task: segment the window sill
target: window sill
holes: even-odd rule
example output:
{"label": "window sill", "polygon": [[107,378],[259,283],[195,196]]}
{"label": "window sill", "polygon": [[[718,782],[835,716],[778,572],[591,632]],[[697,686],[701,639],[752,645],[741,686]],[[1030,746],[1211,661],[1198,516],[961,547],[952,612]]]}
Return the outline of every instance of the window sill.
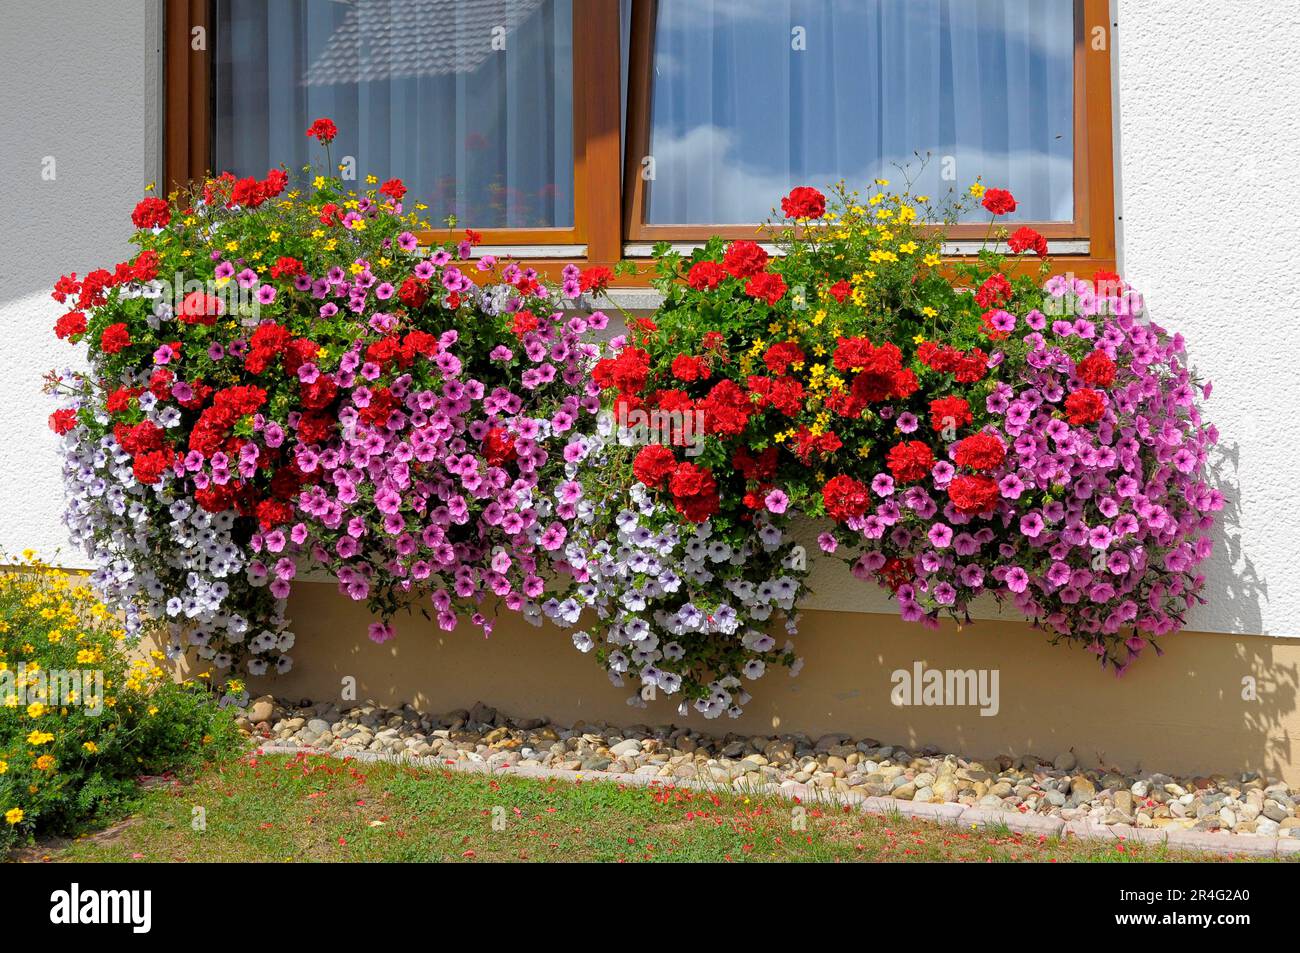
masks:
{"label": "window sill", "polygon": [[[1086,256],[1090,254],[1090,241],[1086,239],[1059,239],[1048,241],[1049,256]],[[960,257],[976,255],[984,246],[983,242],[976,240],[957,240],[943,243],[942,252],[945,257]],[[649,242],[626,243],[623,248],[624,257],[630,259],[652,258],[654,243]],[[705,242],[671,242],[671,250],[686,254],[703,247]],[[758,243],[769,254],[775,255],[780,253],[778,248],[770,243]],[[1011,253],[1005,243],[996,243],[989,247],[1003,254]]]}

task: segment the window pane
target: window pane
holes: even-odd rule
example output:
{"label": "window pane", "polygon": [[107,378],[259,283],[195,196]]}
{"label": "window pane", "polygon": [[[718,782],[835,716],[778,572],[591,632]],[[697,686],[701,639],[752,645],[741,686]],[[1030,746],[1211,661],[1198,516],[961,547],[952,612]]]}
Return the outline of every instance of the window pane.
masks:
{"label": "window pane", "polygon": [[[986,185],[1009,188],[1019,200],[1019,220],[1068,221],[1073,219],[1073,0],[659,0],[655,42],[650,151],[655,163],[645,220],[652,224],[752,223],[766,219],[777,199],[795,185],[826,186],[842,178],[857,188],[880,176],[900,186],[906,178],[897,166],[908,165],[916,193],[941,198],[982,176]],[[915,153],[932,153],[923,171]]]}
{"label": "window pane", "polygon": [[282,162],[293,170],[312,160],[323,162],[319,145],[303,134],[313,118],[330,116],[340,128],[330,157],[355,157],[357,175],[399,176],[410,189],[407,206],[418,200],[430,205],[423,217],[436,225],[454,213],[461,224],[480,228],[573,226],[572,0],[216,0],[215,91],[215,168],[258,177]]}

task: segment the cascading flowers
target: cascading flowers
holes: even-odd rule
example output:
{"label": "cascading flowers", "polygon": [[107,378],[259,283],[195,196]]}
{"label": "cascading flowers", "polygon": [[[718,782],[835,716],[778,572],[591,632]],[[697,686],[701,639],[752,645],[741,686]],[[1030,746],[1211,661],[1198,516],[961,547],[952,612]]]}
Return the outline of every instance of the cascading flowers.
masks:
{"label": "cascading flowers", "polygon": [[[472,230],[434,246],[398,178],[355,192],[326,174],[297,189],[282,169],[258,179],[221,175],[168,198],[145,197],[132,214],[138,253],[118,266],[58,280],[56,336],[87,347],[90,370],[50,376],[64,403],[49,419],[63,445],[70,533],[94,560],[93,582],[134,633],[155,625],[221,668],[287,671],[296,639],[284,608],[299,571],[322,568],[375,612],[369,638],[386,642],[398,610],[420,607],[444,630],[466,618],[489,633],[499,608],[566,627],[638,706],[662,694],[707,717],[738,714],[768,668],[801,666],[792,642],[812,560],[795,534],[801,519],[818,520],[817,548],[893,592],[903,618],[934,626],[943,615],[965,620],[981,595],[1007,602],[1054,637],[1083,644],[1119,673],[1155,638],[1177,630],[1199,594],[1214,512],[1224,503],[1205,473],[1216,434],[1199,410],[1210,389],[1191,374],[1182,339],[1147,322],[1140,298],[1115,275],[1049,277],[1046,240],[1032,229],[996,226],[1016,205],[1009,191],[972,186],[971,197],[940,213],[927,197],[875,188],[870,195],[799,187],[784,198],[768,244],[712,239],[689,257],[658,247],[661,307],[653,319],[635,319],[602,350],[605,315],[586,306],[613,278],[609,269],[566,267],[558,290],[517,265],[474,254]],[[941,268],[942,228],[979,200],[999,245],[949,273]],[[328,147],[337,130],[320,119],[307,132]]]}
{"label": "cascading flowers", "polygon": [[[320,174],[306,191],[291,189],[287,173],[274,169],[262,180],[221,175],[166,200],[149,196],[133,212],[139,254],[114,269],[61,277],[53,297],[70,309],[55,323],[57,336],[88,345],[90,372],[53,375],[51,385],[66,402],[50,419],[64,446],[69,529],[95,562],[92,581],[137,633],[146,623],[168,624],[174,648],[192,647],[223,669],[243,658],[250,673],[289,669],[295,638],[283,611],[293,580],[303,566],[328,569],[348,596],[367,601],[379,617],[368,633],[377,642],[392,636],[389,618],[403,606],[426,603],[444,630],[466,615],[489,632],[496,603],[539,619],[552,555],[561,550],[583,494],[573,477],[600,404],[589,376],[603,314],[579,315],[562,306],[582,292],[577,268],[557,295],[533,271],[471,255],[475,234],[422,250],[415,231],[429,227],[403,205],[405,186],[395,178],[359,194]],[[327,143],[332,125],[321,119],[307,132]]]}
{"label": "cascading flowers", "polygon": [[[1145,320],[1141,299],[1114,274],[1099,273],[1090,280],[1049,276],[1046,240],[1032,228],[994,228],[997,218],[1016,210],[1012,193],[975,184],[968,197],[939,214],[927,196],[891,194],[882,180],[867,199],[838,186],[831,199],[802,186],[781,201],[784,219],[769,229],[780,256],[756,242],[712,240],[688,257],[658,248],[663,306],[596,369],[596,378],[620,413],[643,412],[673,421],[699,418],[700,457],[690,461],[671,439],[644,448],[623,465],[635,501],[652,500],[685,528],[700,522],[723,527],[734,549],[779,530],[795,513],[827,521],[818,548],[849,561],[855,574],[889,588],[904,618],[934,626],[941,614],[968,621],[970,603],[985,593],[1010,602],[1039,628],[1085,645],[1121,673],[1152,638],[1177,630],[1204,582],[1194,569],[1211,552],[1207,532],[1223,497],[1206,480],[1207,456],[1218,434],[1201,419],[1197,399],[1210,391],[1191,376],[1182,340]],[[942,231],[976,199],[993,217],[989,233],[1004,242],[948,276],[941,269]],[[769,567],[745,561],[738,574],[753,587],[770,584]],[[717,635],[714,652],[730,644]]]}

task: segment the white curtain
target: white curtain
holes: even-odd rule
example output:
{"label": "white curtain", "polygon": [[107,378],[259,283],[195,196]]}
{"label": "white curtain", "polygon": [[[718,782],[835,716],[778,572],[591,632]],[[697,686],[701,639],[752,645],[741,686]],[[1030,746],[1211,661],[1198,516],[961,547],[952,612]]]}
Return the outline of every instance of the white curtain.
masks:
{"label": "white curtain", "polygon": [[339,137],[331,148],[332,159],[355,156],[358,176],[401,177],[410,189],[406,204],[421,200],[431,206],[424,216],[435,224],[454,213],[461,224],[480,228],[570,226],[573,221],[572,0],[216,0],[214,60],[215,168],[258,177],[281,162],[294,171],[309,161],[322,162],[321,148],[304,134],[311,120],[325,115],[338,123]]}
{"label": "white curtain", "polygon": [[[859,188],[879,177],[901,186],[906,177],[896,166],[909,164],[915,192],[940,198],[982,176],[986,185],[1011,189],[1019,201],[1019,220],[1063,221],[1072,219],[1074,0],[658,0],[650,147],[656,176],[650,184],[647,222],[658,224],[759,222],[794,184],[824,187],[842,178]],[[923,171],[915,153],[932,154]]]}

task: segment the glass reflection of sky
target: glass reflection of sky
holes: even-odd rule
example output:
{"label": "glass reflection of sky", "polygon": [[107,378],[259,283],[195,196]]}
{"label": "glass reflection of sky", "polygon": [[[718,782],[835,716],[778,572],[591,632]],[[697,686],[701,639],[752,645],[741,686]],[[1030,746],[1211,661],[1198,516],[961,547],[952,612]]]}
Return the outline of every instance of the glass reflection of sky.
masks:
{"label": "glass reflection of sky", "polygon": [[295,171],[308,161],[322,162],[321,150],[302,133],[316,116],[332,117],[340,130],[331,155],[355,157],[358,175],[400,176],[410,189],[407,204],[428,203],[423,217],[436,224],[453,214],[475,228],[565,226],[573,224],[572,0],[316,0],[216,0],[217,41],[214,54],[216,168],[258,177],[282,162]]}
{"label": "glass reflection of sky", "polygon": [[[1071,220],[1072,216],[1074,0],[659,0],[650,153],[655,160],[646,221],[656,224],[761,222],[778,199],[796,184],[825,186],[841,178],[860,188],[881,176],[899,188],[908,177],[895,166],[908,163],[914,192],[941,198],[952,188],[963,190],[979,175],[987,185],[1012,189],[1020,202],[1017,220]],[[924,169],[914,153],[932,153]],[[806,49],[792,49],[802,35]]]}

